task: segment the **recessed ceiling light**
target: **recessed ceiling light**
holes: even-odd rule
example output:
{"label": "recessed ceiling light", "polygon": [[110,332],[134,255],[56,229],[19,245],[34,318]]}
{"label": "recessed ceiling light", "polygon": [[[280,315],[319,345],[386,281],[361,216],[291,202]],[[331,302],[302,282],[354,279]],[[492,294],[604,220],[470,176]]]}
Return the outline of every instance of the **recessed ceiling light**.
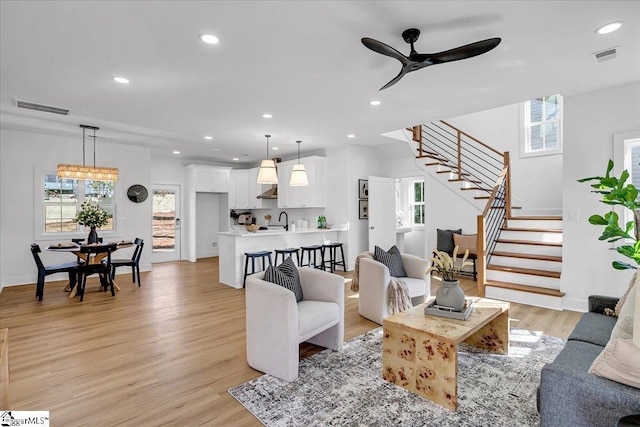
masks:
{"label": "recessed ceiling light", "polygon": [[202,41],[208,44],[217,44],[219,43],[219,39],[215,36],[208,34],[204,34],[200,36],[200,37]]}
{"label": "recessed ceiling light", "polygon": [[173,154],[180,154],[180,151],[175,150],[174,149]]}
{"label": "recessed ceiling light", "polygon": [[212,140],[214,138],[211,136],[204,136],[204,139],[208,140]]}
{"label": "recessed ceiling light", "polygon": [[235,157],[231,160],[235,161],[239,161],[239,158]]}
{"label": "recessed ceiling light", "polygon": [[602,26],[597,29],[596,28],[596,33],[601,35],[608,34],[617,30],[622,27],[622,21],[619,21],[610,23],[607,24]]}
{"label": "recessed ceiling light", "polygon": [[272,150],[279,150],[279,147],[272,147]]}
{"label": "recessed ceiling light", "polygon": [[262,114],[262,117],[265,118],[271,118],[273,117],[272,114],[268,113],[266,113]]}
{"label": "recessed ceiling light", "polygon": [[211,151],[216,152],[216,151],[220,151],[220,149],[218,148],[212,148]]}
{"label": "recessed ceiling light", "polygon": [[353,134],[349,134],[348,133],[347,138],[355,138],[355,135]]}
{"label": "recessed ceiling light", "polygon": [[126,84],[130,83],[130,81],[123,77],[117,76],[112,78],[114,79],[113,80],[117,82],[122,84]]}
{"label": "recessed ceiling light", "polygon": [[377,106],[381,104],[381,102],[377,100],[372,100],[374,101],[370,101],[370,105],[375,106]]}

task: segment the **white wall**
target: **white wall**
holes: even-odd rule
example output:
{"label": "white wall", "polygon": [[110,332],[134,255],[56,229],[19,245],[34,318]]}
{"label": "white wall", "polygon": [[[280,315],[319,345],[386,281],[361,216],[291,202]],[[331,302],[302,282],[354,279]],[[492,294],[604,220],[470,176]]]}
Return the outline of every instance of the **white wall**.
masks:
{"label": "white wall", "polygon": [[[511,167],[512,205],[522,207],[514,214],[521,215],[560,215],[562,211],[562,188],[556,184],[562,181],[562,154],[531,157],[521,157],[521,149],[523,134],[523,119],[522,104],[515,104],[453,118],[445,120],[449,123],[501,152],[509,151]],[[565,114],[568,109],[565,103]]]}
{"label": "white wall", "polygon": [[[196,258],[202,258],[218,256],[219,250],[217,245],[220,228],[221,210],[221,198],[226,197],[226,194],[208,193],[196,193]],[[212,246],[214,242],[217,246]]]}
{"label": "white wall", "polygon": [[345,246],[345,255],[347,259],[347,269],[353,269],[357,255],[361,252],[368,250],[368,221],[358,219],[358,179],[366,179],[370,176],[383,176],[381,170],[380,163],[374,152],[366,147],[351,145],[326,149],[327,165],[326,198],[327,206],[325,210],[326,216],[334,218],[336,223],[348,223],[350,228],[346,234],[348,242]]}
{"label": "white wall", "polygon": [[[35,193],[34,170],[42,168],[54,171],[58,163],[82,163],[82,140],[2,128],[0,135],[0,287],[26,283],[35,283],[37,272],[30,250],[30,244],[35,241],[43,248],[60,238],[41,239],[34,229]],[[119,168],[118,195],[116,201],[117,233],[101,233],[106,240],[141,238],[151,243],[151,198],[142,203],[133,203],[126,198],[126,190],[130,185],[139,184],[150,187],[150,150],[146,148],[98,141],[96,154],[97,164]],[[54,264],[66,262],[70,256],[43,251],[42,256],[44,264]],[[150,251],[144,250],[141,261],[141,270],[150,270]],[[65,275],[57,275],[48,280],[63,279]],[[80,232],[77,237],[84,237],[89,232]],[[126,257],[124,251],[117,255]]]}
{"label": "white wall", "polygon": [[625,258],[610,250],[611,244],[598,241],[602,228],[588,224],[588,217],[595,213],[603,214],[608,211],[606,205],[600,203],[597,195],[590,193],[589,183],[577,183],[577,179],[593,176],[601,176],[605,173],[608,160],[613,158],[613,134],[640,130],[640,82],[565,98],[564,150],[563,204],[563,268],[561,280],[561,290],[566,293],[563,306],[570,309],[585,310],[588,295],[597,294],[616,296],[622,295],[633,272],[615,270],[610,266],[613,260]]}

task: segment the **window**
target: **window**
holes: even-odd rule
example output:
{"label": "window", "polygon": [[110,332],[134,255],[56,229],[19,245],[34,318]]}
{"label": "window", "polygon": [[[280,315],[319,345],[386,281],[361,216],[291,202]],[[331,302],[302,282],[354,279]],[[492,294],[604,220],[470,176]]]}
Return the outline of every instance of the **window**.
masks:
{"label": "window", "polygon": [[416,181],[412,181],[410,187],[410,194],[409,199],[410,203],[410,212],[412,212],[412,225],[425,225],[425,215],[424,192],[424,180],[418,180]]}
{"label": "window", "polygon": [[523,156],[530,156],[562,153],[562,143],[561,139],[562,133],[561,121],[562,115],[562,96],[557,94],[534,99],[524,103],[524,145]]}
{"label": "window", "polygon": [[40,200],[42,208],[41,215],[36,215],[36,219],[39,223],[37,229],[42,230],[42,237],[50,236],[59,233],[74,233],[85,232],[84,227],[77,224],[73,221],[82,202],[87,201],[98,204],[109,213],[109,223],[98,229],[102,231],[115,231],[115,225],[113,220],[115,212],[115,186],[113,182],[66,179],[59,179],[55,173],[43,173],[43,185],[37,193],[42,195]]}

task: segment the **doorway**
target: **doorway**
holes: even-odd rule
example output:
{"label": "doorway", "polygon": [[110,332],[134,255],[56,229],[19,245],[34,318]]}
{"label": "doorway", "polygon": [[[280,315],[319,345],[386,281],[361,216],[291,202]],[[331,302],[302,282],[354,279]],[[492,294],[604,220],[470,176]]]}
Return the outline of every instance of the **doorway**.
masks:
{"label": "doorway", "polygon": [[181,255],[180,204],[181,206],[180,185],[152,185],[152,262],[159,262],[180,261]]}

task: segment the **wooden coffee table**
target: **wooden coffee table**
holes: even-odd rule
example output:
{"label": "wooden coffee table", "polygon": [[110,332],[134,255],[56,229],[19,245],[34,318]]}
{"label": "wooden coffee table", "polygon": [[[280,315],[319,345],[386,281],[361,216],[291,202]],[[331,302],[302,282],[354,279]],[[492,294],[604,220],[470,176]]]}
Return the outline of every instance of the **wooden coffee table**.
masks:
{"label": "wooden coffee table", "polygon": [[458,320],[437,316],[424,314],[425,303],[404,312],[392,315],[383,320],[383,378],[388,381],[452,410],[457,410],[457,368],[458,344],[462,342],[500,354],[507,354],[509,346],[509,303],[483,298],[469,298],[474,300],[474,310],[467,320]]}

